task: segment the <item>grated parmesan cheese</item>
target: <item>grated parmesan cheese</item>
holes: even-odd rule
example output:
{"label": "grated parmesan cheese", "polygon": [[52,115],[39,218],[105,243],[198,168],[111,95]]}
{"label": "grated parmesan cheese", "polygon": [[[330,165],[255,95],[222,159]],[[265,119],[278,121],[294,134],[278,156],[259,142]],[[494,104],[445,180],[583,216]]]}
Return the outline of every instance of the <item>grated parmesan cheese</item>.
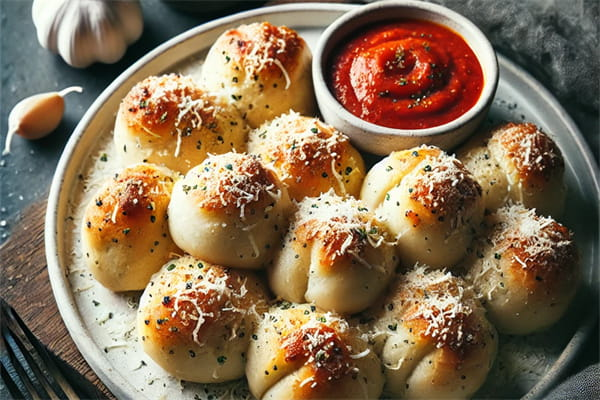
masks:
{"label": "grated parmesan cheese", "polygon": [[572,246],[571,236],[568,231],[559,229],[561,226],[553,218],[536,215],[535,209],[527,209],[520,204],[500,208],[492,219],[497,222],[491,239],[497,253],[501,253],[510,248],[518,248],[524,250],[525,258],[521,260],[516,254],[514,258],[524,269],[528,268],[528,264],[535,261],[544,256],[552,259],[560,256],[562,249]]}
{"label": "grated parmesan cheese", "polygon": [[557,174],[561,175],[564,169],[564,160],[560,151],[552,139],[533,123],[507,123],[494,131],[490,140],[491,148],[496,149],[495,142],[500,145],[494,156],[499,160],[510,163],[509,171],[514,168],[516,176],[512,179],[511,172],[507,174],[509,179],[529,182],[538,184],[542,181],[549,181],[552,176]]}
{"label": "grated parmesan cheese", "polygon": [[[414,269],[405,274],[401,275],[392,298],[394,308],[385,311],[389,317],[379,320],[379,329],[383,331],[389,330],[388,324],[391,319],[399,318],[405,327],[412,329],[414,335],[420,335],[430,338],[437,348],[448,347],[452,349],[461,349],[477,340],[479,324],[471,322],[471,317],[479,307],[472,292],[466,289],[461,280],[455,277],[449,272],[438,270],[428,270],[427,266],[416,265]],[[420,329],[419,321],[425,322],[424,330]]]}
{"label": "grated parmesan cheese", "polygon": [[273,66],[280,69],[286,81],[285,90],[289,88],[291,81],[289,74],[284,65],[286,61],[292,57],[297,51],[302,42],[295,32],[285,27],[277,27],[265,22],[259,24],[253,24],[238,28],[235,32],[239,32],[245,30],[248,37],[250,38],[242,40],[245,53],[242,60],[243,65],[247,75],[247,79],[257,75],[262,71]]}
{"label": "grated parmesan cheese", "polygon": [[[198,270],[200,275],[181,282],[174,293],[168,296],[173,303],[171,317],[180,321],[185,325],[192,323],[194,327],[192,331],[192,340],[201,347],[205,345],[207,339],[200,337],[200,331],[206,324],[219,320],[217,324],[221,327],[229,323],[233,323],[231,328],[234,333],[229,337],[229,341],[237,337],[237,331],[245,316],[252,310],[240,307],[247,289],[245,287],[246,281],[234,276],[228,276],[226,272],[220,268],[206,264]],[[188,268],[184,264],[183,268]]]}
{"label": "grated parmesan cheese", "polygon": [[424,207],[438,216],[450,216],[451,228],[454,229],[464,224],[472,206],[480,200],[482,195],[481,187],[460,161],[453,156],[441,153],[435,156],[427,155],[415,168],[416,177],[410,197],[413,201],[417,201]]}
{"label": "grated parmesan cheese", "polygon": [[199,166],[193,169],[186,178],[185,192],[196,195],[198,200],[197,204],[201,208],[235,208],[239,213],[241,219],[245,221],[245,207],[251,204],[270,200],[277,201],[282,194],[273,176],[260,162],[256,157],[233,153],[229,153],[221,155],[211,155]]}
{"label": "grated parmesan cheese", "polygon": [[339,257],[351,256],[367,267],[372,268],[370,264],[360,256],[367,245],[376,248],[384,244],[389,246],[393,243],[386,241],[386,231],[376,219],[375,215],[366,208],[363,203],[353,198],[348,197],[344,198],[336,196],[332,190],[316,198],[306,198],[298,204],[298,209],[294,222],[295,226],[290,229],[295,230],[298,240],[308,242],[315,240],[321,240],[328,256],[332,262]]}

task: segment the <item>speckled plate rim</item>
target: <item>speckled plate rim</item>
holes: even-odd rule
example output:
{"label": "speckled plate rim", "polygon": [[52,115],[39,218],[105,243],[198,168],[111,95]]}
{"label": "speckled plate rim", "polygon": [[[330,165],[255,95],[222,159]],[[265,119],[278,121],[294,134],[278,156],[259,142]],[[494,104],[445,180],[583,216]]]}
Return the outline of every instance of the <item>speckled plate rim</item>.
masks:
{"label": "speckled plate rim", "polygon": [[[331,3],[297,3],[261,8],[236,14],[206,23],[181,34],[159,46],[131,66],[106,88],[85,114],[69,139],[57,166],[51,185],[45,222],[45,248],[50,281],[61,316],[80,352],[105,385],[119,398],[133,398],[138,396],[124,376],[115,371],[102,352],[95,344],[87,331],[76,304],[67,275],[66,262],[69,249],[65,247],[64,235],[70,194],[83,162],[97,141],[95,134],[102,118],[114,116],[114,110],[107,105],[120,101],[132,85],[142,78],[151,74],[161,73],[190,55],[189,47],[196,42],[212,42],[224,29],[251,21],[285,19],[288,24],[310,27],[322,27],[355,6]],[[546,107],[561,125],[568,137],[567,161],[575,171],[585,172],[577,176],[581,187],[585,187],[586,193],[596,200],[596,208],[600,197],[598,178],[598,167],[583,137],[567,113],[547,90],[527,73],[500,55],[499,60],[501,69],[513,79],[517,81]],[[558,359],[546,374],[524,397],[528,399],[540,397],[562,378],[566,370],[570,366],[599,318],[596,310],[584,319]],[[584,278],[597,287],[597,265],[589,267],[589,275]],[[598,260],[598,243],[596,230],[596,239],[589,258]]]}

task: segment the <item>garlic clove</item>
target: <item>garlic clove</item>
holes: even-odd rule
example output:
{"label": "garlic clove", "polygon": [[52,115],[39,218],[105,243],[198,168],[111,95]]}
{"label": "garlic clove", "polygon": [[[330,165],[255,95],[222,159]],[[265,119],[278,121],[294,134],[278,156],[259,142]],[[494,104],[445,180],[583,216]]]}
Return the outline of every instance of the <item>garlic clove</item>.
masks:
{"label": "garlic clove", "polygon": [[59,92],[52,92],[37,94],[26,98],[17,103],[11,111],[8,118],[8,133],[6,138],[5,147],[1,155],[10,154],[10,148],[13,137],[15,133],[27,139],[38,139],[47,135],[57,127],[63,117],[65,104],[64,101],[64,96],[72,92],[77,92],[81,93],[83,89],[78,86],[73,86],[65,89]]}

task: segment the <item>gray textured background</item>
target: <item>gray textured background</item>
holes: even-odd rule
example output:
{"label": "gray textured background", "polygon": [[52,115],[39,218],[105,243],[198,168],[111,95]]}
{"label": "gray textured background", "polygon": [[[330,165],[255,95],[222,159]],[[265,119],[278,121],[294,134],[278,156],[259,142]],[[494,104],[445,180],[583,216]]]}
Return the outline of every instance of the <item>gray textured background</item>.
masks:
{"label": "gray textured background", "polygon": [[600,61],[598,37],[599,13],[600,2],[596,0],[532,0],[524,1],[468,0],[435,1],[458,11],[472,20],[485,32],[498,50],[525,67],[549,88],[562,100],[571,101],[585,110],[597,113],[599,102],[598,88],[600,80],[598,65]]}

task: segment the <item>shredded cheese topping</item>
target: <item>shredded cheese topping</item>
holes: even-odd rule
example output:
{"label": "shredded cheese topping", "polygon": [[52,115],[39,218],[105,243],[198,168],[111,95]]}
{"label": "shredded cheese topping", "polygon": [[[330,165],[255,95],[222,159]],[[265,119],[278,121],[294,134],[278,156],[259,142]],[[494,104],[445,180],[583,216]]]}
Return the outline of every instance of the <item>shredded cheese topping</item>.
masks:
{"label": "shredded cheese topping", "polygon": [[273,173],[265,168],[256,157],[235,153],[228,153],[220,155],[211,155],[199,166],[191,170],[186,177],[181,187],[185,193],[196,197],[198,207],[209,209],[221,208],[238,209],[241,218],[245,220],[245,207],[253,203],[257,203],[266,199],[271,202],[276,202],[282,194]]}
{"label": "shredded cheese topping", "polygon": [[[295,192],[295,187],[299,185],[326,182],[331,186],[335,185],[338,193],[343,195],[347,193],[347,183],[344,178],[343,173],[347,175],[360,165],[361,161],[352,159],[352,147],[347,137],[332,127],[325,124],[316,118],[301,116],[296,112],[290,111],[264,124],[252,133],[250,147],[277,171],[283,182],[292,188],[292,196]],[[304,188],[300,193],[306,193]]]}
{"label": "shredded cheese topping", "polygon": [[317,198],[307,198],[299,203],[295,219],[290,230],[296,233],[298,241],[309,242],[320,240],[331,263],[339,257],[351,256],[357,259],[370,268],[372,266],[360,257],[365,247],[369,246],[376,248],[384,244],[392,244],[386,241],[386,232],[373,213],[368,210],[362,202],[350,197],[344,198],[337,196],[331,190]]}
{"label": "shredded cheese topping", "polygon": [[[337,130],[323,123],[317,118],[304,117],[293,111],[279,116],[266,124],[274,128],[265,133],[269,140],[274,140],[273,147],[277,146],[280,151],[288,155],[289,159],[296,160],[306,163],[324,156],[329,156],[337,160],[341,156],[339,146],[343,144],[349,143],[348,138]],[[264,126],[258,131],[263,131],[269,128]]]}
{"label": "shredded cheese topping", "polygon": [[170,135],[176,136],[176,144],[174,152],[174,157],[179,157],[182,137],[189,136],[193,130],[200,129],[203,125],[210,126],[215,124],[217,114],[221,111],[220,107],[216,106],[212,98],[203,92],[190,77],[174,74],[169,74],[160,76],[150,76],[135,86],[128,94],[125,101],[129,108],[129,112],[133,113],[138,121],[137,125],[145,132],[156,139],[163,136],[158,132],[164,132],[166,128]]}
{"label": "shredded cheese topping", "polygon": [[454,157],[441,152],[438,156],[428,156],[417,166],[416,177],[410,196],[412,200],[418,202],[432,213],[439,217],[450,216],[452,229],[462,225],[471,208],[483,196],[481,187],[461,162]]}
{"label": "shredded cheese topping", "polygon": [[[213,326],[218,330],[217,335],[224,329],[229,328],[231,332],[227,339],[232,340],[238,337],[238,331],[244,323],[245,318],[249,315],[254,315],[258,318],[257,306],[262,300],[253,293],[249,293],[247,286],[247,279],[224,268],[196,260],[191,257],[185,257],[176,261],[163,271],[163,280],[160,292],[156,291],[155,296],[159,293],[163,294],[161,305],[168,310],[168,321],[157,323],[157,328],[173,329],[179,327],[176,332],[185,328],[188,333],[191,327],[191,339],[199,346],[204,346],[215,332],[211,332]],[[176,278],[169,278],[171,274],[178,274]],[[251,300],[247,298],[248,295],[255,298]]]}
{"label": "shredded cheese topping", "polygon": [[508,123],[495,130],[490,141],[500,143],[503,154],[494,156],[500,159],[505,157],[513,163],[519,177],[531,183],[540,184],[549,181],[552,177],[557,175],[561,176],[564,170],[564,161],[561,152],[549,136],[548,136],[534,124],[530,123]]}
{"label": "shredded cheese topping", "polygon": [[528,255],[529,258],[525,260],[534,259],[538,256],[544,254],[551,255],[560,252],[560,248],[573,245],[570,234],[559,228],[559,224],[552,218],[537,215],[534,209],[527,209],[521,205],[513,205],[508,207],[504,207],[498,210],[496,214],[497,223],[496,232],[492,239],[495,245],[498,246],[499,251],[503,251],[510,246],[517,246],[523,248]]}
{"label": "shredded cheese topping", "polygon": [[[484,280],[489,283],[488,272],[495,271],[499,274],[508,273],[503,269],[511,266],[515,266],[522,271],[521,277],[526,277],[522,284],[529,286],[536,280],[550,284],[554,283],[561,271],[569,271],[577,260],[577,254],[571,233],[563,226],[550,217],[545,217],[537,215],[534,209],[528,209],[519,204],[503,206],[487,219],[491,224],[489,239],[480,246],[479,252],[481,256],[471,274],[474,282],[478,285]],[[501,289],[496,285],[491,285],[485,296],[491,300],[496,290]],[[507,256],[510,262],[501,262]]]}
{"label": "shredded cheese topping", "polygon": [[[308,385],[308,389],[314,389],[318,386],[336,381],[349,374],[356,375],[359,371],[354,361],[367,356],[371,352],[368,348],[357,354],[353,354],[354,350],[345,336],[353,334],[347,321],[330,312],[311,312],[307,306],[299,306],[299,309],[284,310],[271,314],[275,323],[274,328],[282,333],[280,340],[280,347],[283,351],[283,358],[286,363],[301,363],[311,367],[312,374],[297,384],[301,388]],[[296,313],[304,309],[304,313]]]}
{"label": "shredded cheese topping", "polygon": [[274,66],[280,70],[286,81],[286,90],[290,87],[291,81],[289,74],[285,67],[295,56],[304,43],[295,31],[283,26],[279,27],[273,26],[267,22],[263,22],[242,26],[229,32],[230,35],[237,35],[241,37],[234,43],[242,52],[243,56],[242,61],[248,79],[255,76],[265,69]]}
{"label": "shredded cheese topping", "polygon": [[[113,237],[117,228],[121,225],[125,225],[121,233],[126,235],[139,217],[163,212],[162,208],[157,211],[156,206],[166,207],[174,182],[174,177],[170,175],[168,171],[159,169],[151,165],[144,165],[131,166],[124,169],[111,179],[105,183],[88,207],[84,217],[89,229],[95,229],[100,233]],[[112,225],[112,229],[105,229]]]}
{"label": "shredded cheese topping", "polygon": [[[391,316],[400,318],[403,324],[411,329],[414,334],[430,338],[437,348],[448,347],[455,351],[463,351],[466,347],[478,341],[480,325],[474,318],[475,312],[479,307],[472,292],[468,290],[459,278],[454,277],[451,273],[438,270],[429,270],[424,266],[417,265],[414,269],[401,276],[397,284],[398,291],[392,297],[393,305],[387,313]],[[389,321],[388,317],[381,321]]]}

